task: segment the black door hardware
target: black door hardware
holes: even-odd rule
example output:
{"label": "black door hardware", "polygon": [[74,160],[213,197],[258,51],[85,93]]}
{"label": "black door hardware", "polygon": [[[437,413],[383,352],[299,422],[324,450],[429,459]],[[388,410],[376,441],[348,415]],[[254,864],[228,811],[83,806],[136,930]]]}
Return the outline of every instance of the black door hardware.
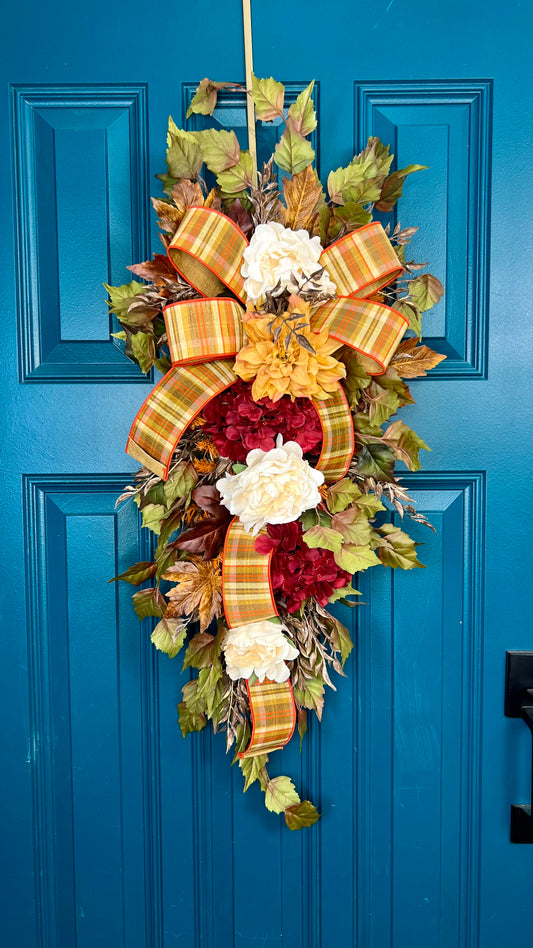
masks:
{"label": "black door hardware", "polygon": [[[522,718],[530,730],[533,738],[533,651],[506,651],[506,675],[505,714],[510,717]],[[532,814],[533,792],[533,760],[532,758],[531,804],[511,805],[511,842],[520,843],[533,843],[533,819]]]}

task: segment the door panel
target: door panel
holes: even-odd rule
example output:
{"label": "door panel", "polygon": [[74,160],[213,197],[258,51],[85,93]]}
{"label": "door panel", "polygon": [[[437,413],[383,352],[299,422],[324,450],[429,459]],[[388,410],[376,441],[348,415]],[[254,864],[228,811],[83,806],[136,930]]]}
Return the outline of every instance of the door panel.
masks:
{"label": "door panel", "polygon": [[[160,245],[148,197],[159,193],[169,111],[179,125],[201,77],[238,80],[244,75],[240,8],[206,3],[194,21],[186,10],[119,2],[66,11],[57,0],[45,8],[30,0],[4,12],[4,128],[0,200],[13,211],[2,232],[4,536],[2,701],[4,778],[0,786],[6,857],[1,886],[6,948],[148,948],[427,948],[500,948],[510,937],[524,942],[532,927],[529,892],[530,848],[509,843],[509,804],[529,801],[531,748],[527,729],[503,716],[505,649],[531,649],[531,560],[521,495],[529,474],[531,320],[527,308],[533,284],[529,254],[533,212],[528,196],[533,113],[528,69],[531,14],[519,1],[444,5],[378,1],[356,11],[346,0],[330,5],[253,5],[255,71],[286,81],[293,97],[316,75],[317,159],[323,181],[374,133],[392,145],[399,168],[416,161],[430,168],[408,180],[398,213],[403,225],[421,225],[411,249],[446,285],[446,297],[425,319],[425,340],[448,359],[411,388],[418,403],[401,414],[432,447],[421,471],[403,480],[438,533],[412,525],[426,569],[398,575],[372,569],[358,580],[365,604],[347,614],[356,646],[337,691],[329,694],[321,727],[311,726],[300,756],[297,739],[272,761],[272,773],[289,773],[306,796],[320,802],[322,820],[308,832],[290,833],[265,811],[256,786],[243,796],[241,776],[230,769],[222,737],[203,732],[182,740],[174,710],[183,680],[179,666],[150,647],[149,626],[136,622],[128,590],[106,580],[150,552],[133,507],[113,505],[137,465],[123,451],[131,421],[151,386],[110,337],[101,282],[127,282],[126,264],[147,258]],[[244,100],[223,95],[214,118],[246,141]],[[280,128],[258,124],[259,148],[270,154]]]}

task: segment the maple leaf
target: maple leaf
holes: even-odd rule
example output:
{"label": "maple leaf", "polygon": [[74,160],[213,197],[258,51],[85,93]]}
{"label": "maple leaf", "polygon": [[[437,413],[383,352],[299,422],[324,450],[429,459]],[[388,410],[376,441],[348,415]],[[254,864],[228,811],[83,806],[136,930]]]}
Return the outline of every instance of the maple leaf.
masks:
{"label": "maple leaf", "polygon": [[188,561],[179,562],[164,573],[162,578],[178,584],[166,594],[170,602],[166,615],[190,615],[199,618],[201,632],[205,631],[214,617],[222,615],[222,599],[221,558],[217,556],[216,560],[205,561],[197,556],[191,555]]}
{"label": "maple leaf", "polygon": [[152,197],[151,200],[153,206],[159,219],[158,223],[161,229],[173,235],[177,229],[183,217],[184,213],[181,209],[165,201]]}
{"label": "maple leaf", "polygon": [[316,174],[310,165],[294,175],[292,179],[285,177],[283,181],[283,191],[287,207],[286,226],[294,230],[302,228],[307,229],[313,224],[314,212],[322,194],[322,186],[317,180]]}
{"label": "maple leaf", "polygon": [[183,217],[187,209],[191,206],[202,206],[204,202],[202,189],[198,182],[194,182],[189,179],[181,179],[172,189],[172,198],[179,213]]}
{"label": "maple leaf", "polygon": [[393,367],[402,378],[412,378],[425,376],[428,370],[432,369],[446,358],[445,355],[437,353],[424,345],[417,345],[417,338],[408,338],[401,342],[394,356],[390,367]]}

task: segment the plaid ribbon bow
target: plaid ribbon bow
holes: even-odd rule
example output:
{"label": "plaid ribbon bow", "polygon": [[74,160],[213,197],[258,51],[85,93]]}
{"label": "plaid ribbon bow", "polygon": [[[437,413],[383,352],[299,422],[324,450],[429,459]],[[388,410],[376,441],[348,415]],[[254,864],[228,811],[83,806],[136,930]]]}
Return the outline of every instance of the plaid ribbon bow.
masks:
{"label": "plaid ribbon bow", "polygon": [[[211,399],[237,381],[232,361],[246,342],[242,315],[245,298],[241,264],[248,241],[238,226],[224,214],[211,208],[189,207],[167,251],[173,266],[204,298],[169,304],[164,311],[172,367],[151,392],[135,417],[125,451],[166,481],[175,447],[185,430]],[[331,337],[357,351],[367,374],[378,375],[384,373],[407,327],[407,320],[394,309],[368,298],[397,278],[403,269],[379,221],[371,223],[337,241],[324,250],[319,260],[337,286],[338,296],[314,309],[310,327],[316,332],[326,326]],[[229,628],[278,615],[270,584],[269,558],[256,553],[253,539],[236,519],[229,527],[223,558],[223,598]],[[248,685],[253,721],[252,739],[243,757],[282,747],[293,735],[295,720],[295,707],[290,683],[265,682]],[[340,382],[327,400],[313,400],[323,431],[322,451],[317,466],[329,483],[342,479],[348,469],[354,452],[354,433],[349,405]],[[234,297],[221,296],[228,288]]]}

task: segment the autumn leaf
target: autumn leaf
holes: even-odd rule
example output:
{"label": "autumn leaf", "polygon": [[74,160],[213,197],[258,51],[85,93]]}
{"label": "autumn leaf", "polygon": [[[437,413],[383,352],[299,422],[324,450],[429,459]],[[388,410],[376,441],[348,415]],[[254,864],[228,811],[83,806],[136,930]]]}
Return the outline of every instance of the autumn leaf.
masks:
{"label": "autumn leaf", "polygon": [[157,282],[164,278],[169,278],[174,279],[176,272],[167,256],[160,254],[154,254],[153,259],[151,260],[128,266],[127,268],[133,273],[141,278],[150,282]]}
{"label": "autumn leaf", "polygon": [[225,212],[228,217],[236,223],[243,233],[245,237],[250,238],[254,230],[252,218],[248,212],[243,206],[239,198],[236,198],[229,207],[227,207]]}
{"label": "autumn leaf", "polygon": [[223,192],[230,195],[240,193],[252,184],[253,176],[253,162],[249,151],[241,151],[239,161],[230,168],[217,174],[217,183]]}
{"label": "autumn leaf", "polygon": [[268,781],[265,792],[265,805],[268,810],[278,814],[283,812],[286,808],[300,803],[300,798],[292,781],[287,776],[279,776]]}
{"label": "autumn leaf", "polygon": [[331,528],[322,526],[318,524],[307,531],[302,537],[306,544],[311,548],[320,548],[329,550],[335,552],[339,552],[342,544],[342,534]]}
{"label": "autumn leaf", "polygon": [[272,77],[268,78],[260,79],[253,75],[252,78],[252,88],[251,92],[255,107],[258,120],[266,121],[272,121],[277,118],[283,116],[283,110],[285,89],[282,83],[276,80]]}
{"label": "autumn leaf", "polygon": [[420,449],[431,450],[427,444],[411,429],[401,420],[399,420],[389,425],[383,434],[383,442],[387,444],[393,450],[395,455],[398,459],[403,461],[410,471],[415,471],[419,470],[421,466],[418,456]]}
{"label": "autumn leaf", "polygon": [[121,580],[134,585],[139,585],[153,577],[157,569],[157,563],[142,561],[130,567],[124,572],[109,580],[109,583]]}
{"label": "autumn leaf", "polygon": [[415,548],[417,545],[411,537],[394,525],[389,523],[381,526],[376,532],[382,536],[378,543],[377,552],[379,558],[384,565],[405,570],[424,566],[418,559]]}
{"label": "autumn leaf", "polygon": [[214,517],[231,516],[225,506],[221,504],[221,497],[216,485],[203,485],[194,489],[191,495],[192,499],[200,508]]}
{"label": "autumn leaf", "polygon": [[160,228],[173,236],[178,227],[184,215],[184,211],[168,202],[152,197],[151,201],[158,217],[158,223]]}
{"label": "autumn leaf", "polygon": [[393,477],[395,458],[393,450],[388,446],[381,443],[374,443],[362,444],[357,459],[357,467],[358,473],[366,476],[373,477],[377,480],[382,480],[389,481]]}
{"label": "autumn leaf", "polygon": [[302,135],[307,136],[316,129],[317,123],[312,94],[314,86],[314,79],[310,84],[299,94],[295,102],[289,107],[287,115],[287,122],[293,130]]}
{"label": "autumn leaf", "polygon": [[172,189],[172,199],[181,219],[189,207],[194,206],[202,206],[204,203],[203,193],[200,184],[189,179],[181,179]]}
{"label": "autumn leaf", "polygon": [[198,615],[201,633],[206,630],[213,618],[220,616],[222,612],[222,583],[219,559],[206,562],[197,556],[191,555],[188,561],[181,561],[171,567],[163,574],[163,578],[178,584],[166,594],[170,603],[168,608],[173,615]]}
{"label": "autumn leaf", "polygon": [[141,590],[133,595],[132,599],[136,613],[140,621],[148,617],[162,617],[165,611],[166,605],[165,599],[157,587],[153,587],[145,590]]}
{"label": "autumn leaf", "polygon": [[320,819],[320,815],[313,804],[310,801],[306,800],[285,808],[284,814],[287,827],[292,831],[310,827]]}
{"label": "autumn leaf", "polygon": [[193,667],[199,669],[212,665],[215,658],[220,650],[220,644],[215,637],[206,632],[198,632],[190,641],[184,658],[183,671],[188,667]]}
{"label": "autumn leaf", "polygon": [[402,194],[404,182],[407,176],[419,170],[427,170],[427,166],[423,166],[416,164],[411,164],[404,168],[394,172],[385,180],[380,198],[376,204],[376,209],[382,212],[390,212],[395,205]]}
{"label": "autumn leaf", "polygon": [[322,187],[310,165],[290,178],[283,178],[283,190],[287,208],[286,219],[286,226],[294,230],[301,229],[309,229],[312,222],[315,210],[322,194]]}
{"label": "autumn leaf", "polygon": [[184,739],[190,733],[200,731],[204,728],[207,723],[206,715],[202,712],[195,712],[190,709],[185,702],[180,702],[177,707],[178,709],[178,719],[181,732]]}
{"label": "autumn leaf", "polygon": [[291,128],[287,127],[284,131],[274,151],[274,161],[281,169],[293,175],[303,170],[314,161],[315,153],[309,141]]}
{"label": "autumn leaf", "polygon": [[240,154],[240,146],[234,131],[230,131],[211,129],[207,129],[193,133],[201,149],[204,161],[210,171],[217,174],[234,166],[239,162]]}
{"label": "autumn leaf", "polygon": [[166,160],[169,174],[174,178],[179,179],[184,178],[195,181],[203,163],[203,157],[201,149],[193,133],[178,129],[170,116],[167,137],[168,146]]}
{"label": "autumn leaf", "polygon": [[180,651],[185,641],[188,620],[182,617],[171,617],[163,616],[152,632],[151,641],[156,648],[168,654],[170,658],[174,658]]}
{"label": "autumn leaf", "polygon": [[362,572],[368,568],[379,565],[380,561],[372,550],[366,545],[361,545],[344,543],[341,552],[335,554],[335,561],[340,568],[345,570],[350,573]]}
{"label": "autumn leaf", "polygon": [[326,494],[326,503],[329,511],[334,514],[344,510],[357,498],[361,496],[361,491],[348,477],[344,477],[339,481],[329,487]]}
{"label": "autumn leaf", "polygon": [[401,342],[390,364],[398,373],[402,378],[412,378],[425,376],[427,372],[444,360],[446,356],[436,352],[424,345],[417,345],[417,340],[414,338],[408,338]]}
{"label": "autumn leaf", "polygon": [[299,705],[310,710],[314,710],[319,720],[321,720],[324,702],[324,684],[322,679],[317,677],[306,678],[303,689],[294,687],[294,697]]}
{"label": "autumn leaf", "polygon": [[402,315],[406,317],[408,321],[408,326],[409,330],[413,331],[420,340],[421,336],[421,312],[415,303],[407,299],[403,299],[395,302],[394,309]]}
{"label": "autumn leaf", "polygon": [[165,483],[163,489],[166,504],[169,509],[176,499],[186,497],[192,490],[198,480],[198,476],[195,469],[192,464],[185,461],[180,461],[175,467]]}
{"label": "autumn leaf", "polygon": [[420,312],[425,312],[434,306],[440,299],[444,293],[444,287],[438,278],[431,274],[423,274],[407,282],[410,297]]}
{"label": "autumn leaf", "polygon": [[321,614],[326,622],[329,633],[333,642],[334,649],[341,654],[341,662],[343,668],[346,661],[353,649],[353,643],[348,629],[334,616],[327,612]]}
{"label": "autumn leaf", "polygon": [[237,759],[245,781],[243,792],[246,792],[251,785],[258,779],[263,790],[266,788],[268,777],[266,773],[265,766],[268,761],[268,754],[259,755]]}
{"label": "autumn leaf", "polygon": [[217,554],[223,544],[231,518],[228,510],[219,517],[208,519],[187,530],[183,531],[174,543],[176,549],[185,550],[190,553],[202,553],[205,561],[213,559]]}
{"label": "autumn leaf", "polygon": [[127,317],[128,309],[134,297],[139,294],[145,292],[146,288],[144,284],[134,281],[130,283],[118,286],[112,286],[107,284],[103,284],[111,299],[107,300],[109,312],[117,316],[118,320],[122,323]]}
{"label": "autumn leaf", "polygon": [[353,506],[343,510],[332,517],[332,529],[338,531],[343,538],[343,541],[358,546],[368,545],[370,541],[371,529],[367,515],[356,506]]}
{"label": "autumn leaf", "polygon": [[393,156],[389,155],[389,148],[381,143],[377,137],[371,137],[362,152],[354,157],[348,166],[331,172],[328,178],[328,192],[333,203],[340,205],[348,203],[370,203],[380,197],[381,187],[388,173]]}
{"label": "autumn leaf", "polygon": [[138,364],[142,372],[146,374],[151,369],[155,362],[156,358],[156,353],[155,340],[153,334],[140,331],[130,336],[131,354]]}
{"label": "autumn leaf", "polygon": [[225,88],[231,89],[240,88],[239,84],[224,82],[215,82],[205,77],[199,84],[188,108],[186,115],[187,120],[193,113],[205,115],[212,115],[217,103],[218,92]]}

